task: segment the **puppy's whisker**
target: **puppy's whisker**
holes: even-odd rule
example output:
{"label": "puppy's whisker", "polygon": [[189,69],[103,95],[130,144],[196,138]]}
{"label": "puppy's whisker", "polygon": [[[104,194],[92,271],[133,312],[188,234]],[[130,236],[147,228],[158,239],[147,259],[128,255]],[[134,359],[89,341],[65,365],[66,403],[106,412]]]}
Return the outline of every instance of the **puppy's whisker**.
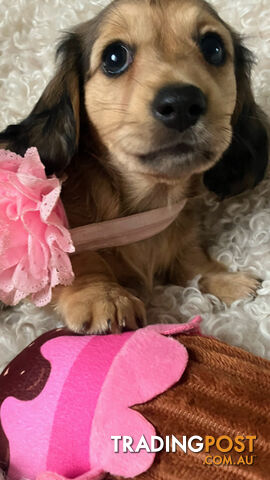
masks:
{"label": "puppy's whisker", "polygon": [[[108,135],[112,135],[115,133],[119,132],[119,123],[117,122],[114,123],[109,126],[113,128],[111,128],[105,129],[107,128],[100,128],[100,132],[106,137]],[[137,122],[127,122],[126,121],[125,126],[130,126],[137,125]]]}
{"label": "puppy's whisker", "polygon": [[151,87],[147,85],[140,82],[136,77],[132,76],[130,78],[145,90],[146,89],[151,89]]}
{"label": "puppy's whisker", "polygon": [[248,150],[249,148],[249,144],[247,140],[242,137],[239,133],[235,132],[233,135],[233,138],[240,144],[241,144],[245,145]]}
{"label": "puppy's whisker", "polygon": [[122,114],[129,115],[129,112],[124,109],[113,108],[107,107],[102,107],[99,109],[95,110],[91,110],[91,111],[92,116],[94,114],[101,113],[105,111],[114,112]]}
{"label": "puppy's whisker", "polygon": [[[129,105],[128,103],[124,103],[120,102],[118,103],[114,102],[109,104],[111,105],[109,106],[115,106],[128,107]],[[99,99],[98,102],[98,104],[104,105],[108,105],[108,101],[104,101],[101,99]]]}
{"label": "puppy's whisker", "polygon": [[[113,142],[112,146],[113,148],[117,147],[122,144],[124,144],[127,139],[129,140],[129,144],[133,139],[136,141],[139,139],[135,136],[129,133],[120,137],[116,140]],[[134,154],[136,153],[135,151]]]}

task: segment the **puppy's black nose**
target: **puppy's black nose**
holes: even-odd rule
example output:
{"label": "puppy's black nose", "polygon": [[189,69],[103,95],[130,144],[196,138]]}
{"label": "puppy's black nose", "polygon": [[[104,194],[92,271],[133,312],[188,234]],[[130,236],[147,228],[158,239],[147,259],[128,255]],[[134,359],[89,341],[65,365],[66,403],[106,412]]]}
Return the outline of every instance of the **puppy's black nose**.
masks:
{"label": "puppy's black nose", "polygon": [[155,118],[164,124],[167,128],[175,129],[181,132],[196,124],[200,117],[206,112],[207,104],[206,97],[200,89],[192,85],[187,85],[181,86],[177,85],[165,86],[159,91],[152,104],[152,111]]}

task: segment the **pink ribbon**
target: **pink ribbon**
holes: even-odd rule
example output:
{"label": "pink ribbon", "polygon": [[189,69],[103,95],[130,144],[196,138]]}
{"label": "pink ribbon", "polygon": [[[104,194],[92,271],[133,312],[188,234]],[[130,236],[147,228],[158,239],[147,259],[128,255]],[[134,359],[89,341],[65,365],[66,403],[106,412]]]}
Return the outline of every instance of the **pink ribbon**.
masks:
{"label": "pink ribbon", "polygon": [[121,246],[141,241],[152,237],[165,230],[175,220],[186,204],[186,199],[180,202],[166,207],[159,208],[145,212],[98,223],[91,224],[76,228],[70,230],[72,240],[77,253],[87,250],[95,250],[114,247]]}

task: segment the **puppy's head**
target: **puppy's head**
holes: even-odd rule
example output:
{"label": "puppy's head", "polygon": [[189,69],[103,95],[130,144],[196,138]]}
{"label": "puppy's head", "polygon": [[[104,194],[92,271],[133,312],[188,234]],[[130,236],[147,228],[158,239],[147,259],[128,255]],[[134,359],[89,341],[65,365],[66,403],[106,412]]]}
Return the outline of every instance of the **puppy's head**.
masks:
{"label": "puppy's head", "polygon": [[142,0],[134,2],[122,0],[109,10],[100,27],[98,37],[91,52],[89,78],[85,84],[85,103],[87,112],[109,152],[113,163],[124,172],[143,173],[168,180],[205,170],[214,164],[228,147],[232,137],[231,119],[236,105],[237,90],[234,66],[234,49],[231,34],[206,5],[196,0],[170,0],[156,1]]}
{"label": "puppy's head", "polygon": [[59,70],[29,117],[18,126],[8,128],[0,137],[9,147],[21,152],[29,145],[37,145],[48,173],[62,171],[70,162],[80,142],[80,124],[86,113],[89,131],[93,131],[109,154],[105,157],[121,174],[148,175],[155,182],[171,182],[206,170],[215,165],[232,144],[232,139],[245,107],[254,103],[249,86],[249,58],[237,37],[203,0],[116,0],[95,19],[80,26],[64,40],[60,48],[62,60]]}

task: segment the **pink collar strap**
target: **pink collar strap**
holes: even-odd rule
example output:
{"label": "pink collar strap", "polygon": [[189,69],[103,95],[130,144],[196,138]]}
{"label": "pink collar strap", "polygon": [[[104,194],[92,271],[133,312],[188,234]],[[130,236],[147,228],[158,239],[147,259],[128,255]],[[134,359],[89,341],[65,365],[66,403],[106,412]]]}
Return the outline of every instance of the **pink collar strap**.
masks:
{"label": "pink collar strap", "polygon": [[98,223],[91,224],[76,228],[70,230],[71,237],[77,253],[87,250],[95,250],[116,247],[126,245],[148,239],[162,232],[175,220],[186,204],[186,199],[170,206],[155,209],[145,212]]}

